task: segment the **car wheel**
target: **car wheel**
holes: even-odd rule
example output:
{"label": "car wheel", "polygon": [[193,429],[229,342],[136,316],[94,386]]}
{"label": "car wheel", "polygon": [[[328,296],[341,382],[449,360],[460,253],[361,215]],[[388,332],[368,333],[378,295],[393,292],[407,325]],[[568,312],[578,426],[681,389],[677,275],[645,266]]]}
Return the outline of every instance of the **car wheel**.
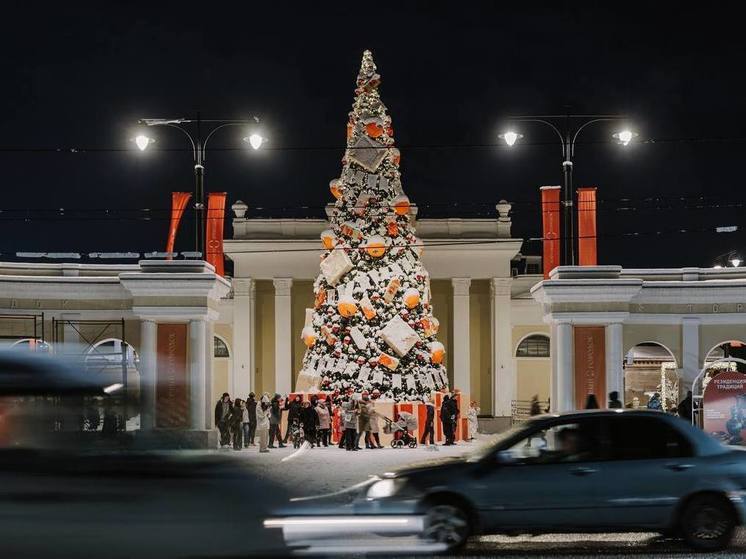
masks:
{"label": "car wheel", "polygon": [[730,504],[722,497],[714,495],[707,495],[696,497],[686,505],[681,518],[681,534],[688,545],[696,550],[707,551],[715,551],[725,549],[731,541],[736,525],[736,521]]}
{"label": "car wheel", "polygon": [[431,506],[426,510],[422,537],[425,541],[446,544],[448,551],[454,551],[464,546],[470,533],[469,519],[467,513],[460,507],[452,504],[438,503]]}

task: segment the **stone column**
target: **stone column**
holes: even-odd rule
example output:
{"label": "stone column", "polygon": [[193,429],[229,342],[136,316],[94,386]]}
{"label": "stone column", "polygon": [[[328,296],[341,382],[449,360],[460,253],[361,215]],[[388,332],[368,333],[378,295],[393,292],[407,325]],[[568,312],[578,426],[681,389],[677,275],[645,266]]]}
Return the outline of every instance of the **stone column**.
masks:
{"label": "stone column", "polygon": [[155,428],[156,375],[157,343],[157,323],[152,320],[142,320],[140,326],[140,396],[141,400],[140,413],[140,430],[151,430]]}
{"label": "stone column", "polygon": [[[606,380],[607,392],[617,391],[619,394],[619,398],[624,405],[624,384],[623,355],[623,327],[622,323],[617,322],[608,324],[605,328],[605,344]],[[602,395],[605,399],[608,395]]]}
{"label": "stone column", "polygon": [[246,398],[253,389],[254,385],[254,364],[253,341],[254,336],[253,323],[255,292],[255,283],[253,279],[247,278],[235,278],[233,282],[234,301],[233,312],[232,369],[229,373],[229,388],[231,395]]}
{"label": "stone column", "polygon": [[[213,392],[213,371],[214,349],[214,322],[210,320],[205,322],[205,336],[204,340],[205,348],[205,358],[204,362],[205,372],[205,394],[204,398],[205,418],[205,427],[208,429],[214,429],[214,419],[213,406],[217,399]],[[245,399],[247,395],[242,394],[238,397]]]}
{"label": "stone column", "polygon": [[471,398],[470,373],[470,308],[469,293],[471,278],[452,278],[453,294],[453,374],[454,384],[453,388],[457,388],[464,394]]}
{"label": "stone column", "polygon": [[275,392],[285,395],[291,391],[292,369],[292,360],[291,327],[291,298],[292,278],[275,278],[273,282],[275,290]]}
{"label": "stone column", "polygon": [[206,351],[205,337],[207,333],[206,322],[203,318],[189,321],[188,329],[189,347],[190,417],[190,429],[195,430],[206,430],[205,404],[206,396],[206,373],[205,369]]}
{"label": "stone column", "polygon": [[494,415],[500,417],[510,417],[512,413],[512,401],[516,399],[517,384],[512,351],[511,304],[511,278],[493,278],[490,283],[491,299],[492,333],[493,401]]}
{"label": "stone column", "polygon": [[699,352],[699,331],[700,319],[696,317],[683,317],[682,322],[682,361],[681,365],[682,369],[681,381],[684,386],[680,387],[680,391],[684,394],[691,389],[692,384],[701,371],[701,364]]}
{"label": "stone column", "polygon": [[559,322],[556,326],[556,338],[555,349],[557,354],[556,361],[556,366],[552,372],[552,378],[556,399],[551,404],[553,411],[569,411],[575,409],[574,394],[574,369],[573,326],[568,322]]}

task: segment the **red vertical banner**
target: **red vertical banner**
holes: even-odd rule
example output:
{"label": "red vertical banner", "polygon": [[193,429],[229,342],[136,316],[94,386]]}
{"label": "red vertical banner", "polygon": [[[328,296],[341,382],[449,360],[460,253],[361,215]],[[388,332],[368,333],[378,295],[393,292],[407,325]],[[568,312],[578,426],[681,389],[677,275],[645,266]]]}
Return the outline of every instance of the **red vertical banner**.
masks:
{"label": "red vertical banner", "polygon": [[223,237],[225,206],[227,193],[224,192],[220,193],[208,193],[207,221],[206,252],[206,261],[214,266],[216,274],[223,276],[224,274]]}
{"label": "red vertical banner", "polygon": [[597,265],[597,238],[596,215],[597,206],[596,193],[596,187],[584,187],[577,190],[578,198],[577,214],[578,230],[578,263],[582,266],[593,266]]}
{"label": "red vertical banner", "polygon": [[[171,216],[167,241],[166,252],[170,253],[174,252],[175,240],[179,225],[188,203],[191,197],[191,193],[185,192],[172,192],[172,201]],[[170,254],[166,259],[171,259]]]}
{"label": "red vertical banner", "polygon": [[605,409],[607,400],[606,396],[605,335],[605,326],[592,326],[584,327],[574,326],[574,369],[575,401],[576,409],[584,409],[588,396],[592,394],[595,395],[600,407]]}
{"label": "red vertical banner", "polygon": [[543,240],[543,265],[544,279],[548,279],[550,271],[560,265],[560,242],[559,238],[560,230],[560,196],[561,186],[541,186],[542,210]]}
{"label": "red vertical banner", "polygon": [[187,382],[187,324],[159,324],[157,328],[156,391],[156,428],[186,428],[189,424],[188,420],[189,398]]}

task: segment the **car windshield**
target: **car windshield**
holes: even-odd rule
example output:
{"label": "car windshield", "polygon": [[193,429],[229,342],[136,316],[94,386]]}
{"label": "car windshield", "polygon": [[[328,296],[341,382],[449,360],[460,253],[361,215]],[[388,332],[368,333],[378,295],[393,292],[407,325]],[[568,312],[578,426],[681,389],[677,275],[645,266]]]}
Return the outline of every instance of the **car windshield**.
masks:
{"label": "car windshield", "polygon": [[467,462],[478,462],[482,460],[487,456],[494,452],[499,445],[508,440],[525,431],[526,432],[533,428],[533,419],[513,426],[509,429],[496,435],[491,436],[483,441],[478,447],[466,455]]}

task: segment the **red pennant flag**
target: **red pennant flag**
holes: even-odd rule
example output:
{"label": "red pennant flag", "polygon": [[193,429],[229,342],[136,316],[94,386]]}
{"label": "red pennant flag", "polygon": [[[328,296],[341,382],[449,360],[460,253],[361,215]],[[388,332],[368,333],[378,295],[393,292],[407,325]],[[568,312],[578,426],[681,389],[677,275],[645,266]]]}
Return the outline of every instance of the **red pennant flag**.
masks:
{"label": "red pennant flag", "polygon": [[[170,253],[174,252],[175,239],[179,227],[180,221],[191,197],[191,193],[185,192],[172,192],[172,202],[171,217],[166,248],[166,252]],[[173,259],[170,255],[166,259]]]}
{"label": "red pennant flag", "polygon": [[548,279],[550,271],[560,265],[560,243],[559,239],[560,225],[560,198],[561,186],[545,186],[540,188],[541,192],[542,204],[543,244],[543,265],[544,279]]}
{"label": "red pennant flag", "polygon": [[596,215],[597,202],[596,201],[596,187],[585,187],[577,189],[578,197],[578,206],[577,210],[578,216],[578,263],[582,266],[593,266],[597,265],[597,238]]}
{"label": "red pennant flag", "polygon": [[222,276],[224,275],[223,238],[225,206],[227,193],[224,192],[220,193],[208,193],[206,252],[206,258],[207,262],[213,265],[216,273]]}

